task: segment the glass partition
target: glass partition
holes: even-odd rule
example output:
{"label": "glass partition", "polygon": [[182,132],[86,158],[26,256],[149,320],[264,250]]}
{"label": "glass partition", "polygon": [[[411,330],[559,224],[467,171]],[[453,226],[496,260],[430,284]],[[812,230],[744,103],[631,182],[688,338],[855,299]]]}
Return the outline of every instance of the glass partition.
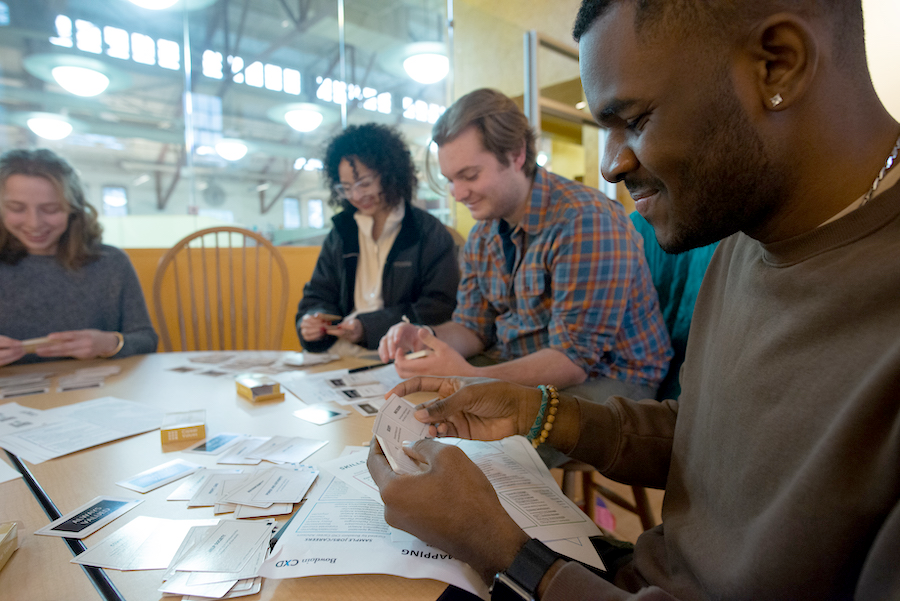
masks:
{"label": "glass partition", "polygon": [[[445,0],[110,0],[65,0],[50,2],[7,0],[0,3],[0,142],[4,149],[46,147],[58,152],[80,170],[90,202],[100,211],[107,243],[125,247],[168,247],[193,230],[228,223],[258,231],[279,244],[318,244],[325,237],[332,213],[321,174],[321,154],[328,139],[347,124],[375,121],[399,127],[419,161],[423,159],[432,124],[448,103],[446,75],[419,55],[446,55],[447,21]],[[422,185],[419,204],[449,222],[446,200]]]}

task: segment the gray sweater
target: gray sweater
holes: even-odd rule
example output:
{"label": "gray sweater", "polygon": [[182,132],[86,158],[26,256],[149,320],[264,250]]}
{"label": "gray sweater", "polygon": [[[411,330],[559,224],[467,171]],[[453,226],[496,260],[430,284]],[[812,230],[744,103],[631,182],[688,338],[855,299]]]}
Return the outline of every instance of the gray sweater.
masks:
{"label": "gray sweater", "polygon": [[637,403],[614,397],[602,405],[582,404],[582,434],[572,456],[592,463],[605,474],[621,481],[665,487],[663,524],[644,533],[637,541],[633,562],[621,571],[615,583],[637,594],[630,595],[569,562],[556,574],[543,601],[582,599],[692,599],[757,600],[900,599],[900,185],[895,185],[860,209],[815,230],[778,243],[763,245],[740,233],[722,242],[714,255],[698,297],[688,343],[679,401]]}
{"label": "gray sweater", "polygon": [[[15,265],[0,262],[0,334],[19,340],[41,337],[54,332],[88,329],[123,333],[124,345],[116,357],[156,351],[158,338],[152,326],[137,275],[126,254],[112,246],[100,245],[101,257],[77,270],[68,270],[53,256],[28,255]],[[15,363],[27,363],[47,360],[30,353]]]}

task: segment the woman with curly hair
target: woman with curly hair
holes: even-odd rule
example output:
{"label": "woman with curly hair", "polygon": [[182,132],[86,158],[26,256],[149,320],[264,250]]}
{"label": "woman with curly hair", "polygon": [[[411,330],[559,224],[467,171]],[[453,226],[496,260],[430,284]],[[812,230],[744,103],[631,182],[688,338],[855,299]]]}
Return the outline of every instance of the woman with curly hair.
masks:
{"label": "woman with curly hair", "polygon": [[411,204],[417,181],[412,157],[400,134],[394,129],[376,123],[349,127],[329,142],[324,159],[324,171],[331,190],[330,205],[344,209],[333,217],[333,229],[325,240],[311,280],[306,284],[295,320],[302,348],[315,352],[327,351],[339,339],[373,350],[390,327],[404,318],[423,325],[442,323],[452,317],[459,278],[457,256],[451,235],[436,218]]}
{"label": "woman with curly hair", "polygon": [[85,359],[155,352],[158,338],[152,327],[138,279],[127,255],[115,248],[101,244],[101,230],[96,211],[86,200],[78,175],[67,161],[46,148],[34,150],[12,150],[0,156],[0,366],[15,362],[28,363],[62,357]]}

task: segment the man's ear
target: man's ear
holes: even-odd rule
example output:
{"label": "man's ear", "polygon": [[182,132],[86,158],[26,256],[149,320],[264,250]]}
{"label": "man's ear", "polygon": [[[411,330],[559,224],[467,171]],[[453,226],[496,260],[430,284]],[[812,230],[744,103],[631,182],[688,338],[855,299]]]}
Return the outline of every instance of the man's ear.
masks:
{"label": "man's ear", "polygon": [[820,50],[819,41],[811,24],[797,15],[789,13],[778,13],[768,17],[751,31],[747,44],[755,64],[756,86],[760,102],[769,110],[780,111],[791,106],[806,93],[816,74]]}
{"label": "man's ear", "polygon": [[521,171],[523,167],[525,161],[526,153],[526,147],[524,143],[517,152],[510,153],[510,159],[514,167],[517,171]]}

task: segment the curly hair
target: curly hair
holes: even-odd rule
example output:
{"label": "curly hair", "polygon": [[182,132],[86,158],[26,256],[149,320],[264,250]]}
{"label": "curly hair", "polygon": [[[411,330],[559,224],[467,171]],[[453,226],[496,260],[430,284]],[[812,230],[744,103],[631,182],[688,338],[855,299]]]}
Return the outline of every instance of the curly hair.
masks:
{"label": "curly hair", "polygon": [[[0,195],[10,176],[17,175],[44,178],[52,184],[69,213],[67,228],[60,238],[57,249],[57,260],[68,269],[78,269],[100,256],[97,248],[101,240],[102,228],[99,223],[96,209],[86,201],[81,181],[76,171],[65,159],[48,149],[31,150],[17,149],[6,152],[0,158]],[[0,261],[14,265],[28,254],[26,247],[8,231],[0,219]]]}
{"label": "curly hair", "polygon": [[351,205],[338,197],[334,190],[335,184],[340,184],[339,167],[342,160],[346,158],[352,163],[357,160],[379,174],[386,204],[392,208],[398,206],[401,202],[410,203],[418,182],[412,156],[400,133],[395,129],[384,125],[369,123],[349,126],[329,142],[325,152],[324,163],[324,171],[330,190],[329,204],[335,207],[342,206],[347,209]]}

